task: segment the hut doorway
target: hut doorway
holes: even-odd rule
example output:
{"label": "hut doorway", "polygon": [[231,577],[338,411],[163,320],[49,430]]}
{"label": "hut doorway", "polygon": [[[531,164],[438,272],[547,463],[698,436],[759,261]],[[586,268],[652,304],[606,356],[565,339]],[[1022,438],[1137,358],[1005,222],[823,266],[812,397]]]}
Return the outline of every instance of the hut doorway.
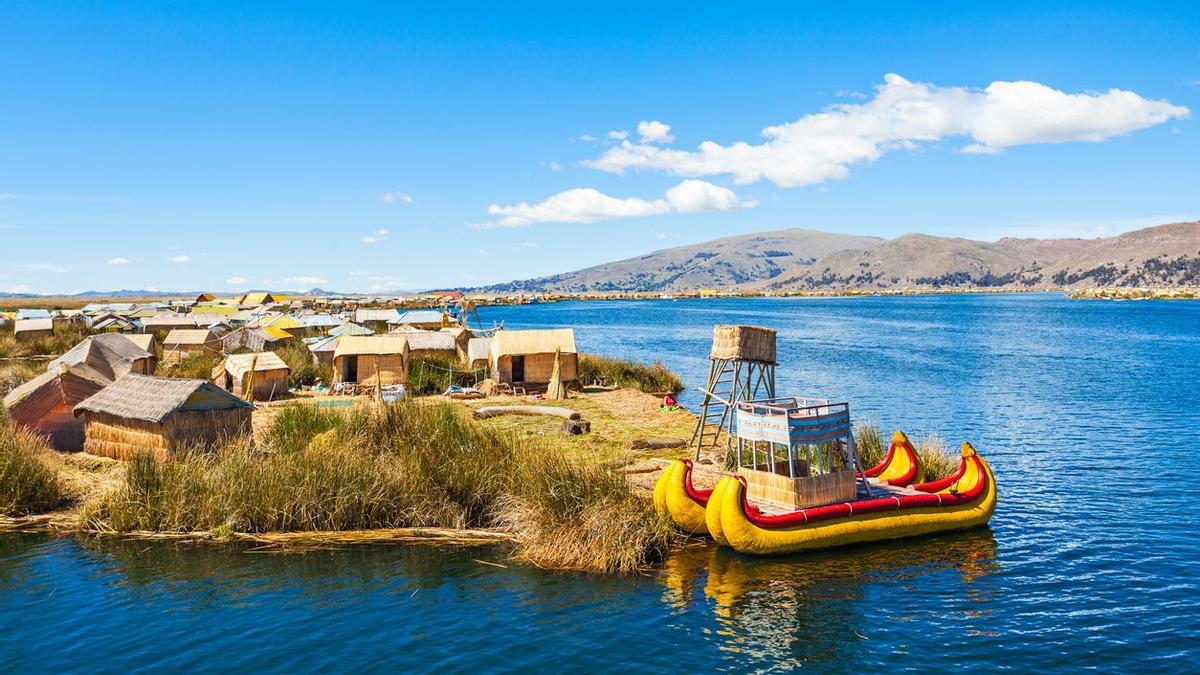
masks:
{"label": "hut doorway", "polygon": [[341,381],[358,383],[358,361],[356,355],[346,356],[343,360],[343,371]]}
{"label": "hut doorway", "polygon": [[511,379],[513,383],[521,383],[525,381],[525,357],[522,355],[512,356]]}

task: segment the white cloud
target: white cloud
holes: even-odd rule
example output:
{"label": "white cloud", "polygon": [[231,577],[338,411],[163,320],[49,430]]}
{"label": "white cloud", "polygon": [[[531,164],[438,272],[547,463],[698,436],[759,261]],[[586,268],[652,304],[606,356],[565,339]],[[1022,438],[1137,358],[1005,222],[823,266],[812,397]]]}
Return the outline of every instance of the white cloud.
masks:
{"label": "white cloud", "polygon": [[386,229],[381,228],[368,235],[361,237],[361,241],[366,244],[374,244],[383,241],[390,232]]}
{"label": "white cloud", "polygon": [[356,270],[349,273],[348,276],[351,280],[371,282],[371,284],[366,290],[377,292],[386,291],[404,290],[412,284],[392,276],[378,274],[363,270]]}
{"label": "white cloud", "polygon": [[13,294],[24,294],[29,293],[33,290],[30,286],[23,284],[16,285],[7,287],[5,292]]}
{"label": "white cloud", "polygon": [[600,139],[590,134],[584,134],[579,136],[577,140],[584,142],[594,143]]}
{"label": "white cloud", "polygon": [[524,241],[510,248],[511,251],[517,251],[529,249],[537,248],[541,245],[537,242]]}
{"label": "white cloud", "polygon": [[612,130],[607,133],[607,138],[614,140],[626,140],[629,136],[629,132],[625,130]]}
{"label": "white cloud", "polygon": [[167,259],[171,262],[181,264],[190,262],[190,257],[186,255],[178,255]]}
{"label": "white cloud", "polygon": [[481,256],[488,256],[489,252],[485,249],[479,249],[478,251],[478,255]]}
{"label": "white cloud", "polygon": [[705,140],[694,152],[625,141],[584,165],[618,174],[630,169],[659,170],[686,177],[731,175],[736,183],[747,184],[766,179],[781,187],[796,187],[848,177],[850,165],[874,161],[891,150],[916,148],[918,143],[965,136],[970,142],[961,149],[968,153],[994,153],[1016,145],[1078,141],[1097,142],[1190,115],[1189,108],[1144,98],[1132,92],[1114,89],[1101,93],[1069,94],[1032,81],[996,82],[981,90],[963,87],[942,87],[909,81],[889,73],[871,100],[858,104],[839,104],[789,123],[764,128],[765,142],[754,144],[740,141],[725,145]]}
{"label": "white cloud", "polygon": [[537,163],[541,166],[546,167],[555,172],[561,171],[562,167],[561,164],[555,161],[548,161],[542,160]]}
{"label": "white cloud", "polygon": [[835,96],[839,98],[845,98],[864,99],[868,98],[868,95],[860,91],[847,89],[839,89],[835,92]]}
{"label": "white cloud", "polygon": [[225,280],[225,284],[228,286],[240,286],[246,284],[247,280],[243,277],[239,276],[233,276]]}
{"label": "white cloud", "polygon": [[107,263],[109,265],[116,265],[114,266],[124,265],[128,263],[128,259],[121,257],[115,257],[108,260]]}
{"label": "white cloud", "polygon": [[406,193],[399,191],[391,191],[380,196],[381,200],[386,203],[392,203],[399,202],[407,204],[411,204],[413,202],[413,198]]}
{"label": "white cloud", "polygon": [[670,134],[670,126],[656,120],[654,121],[643,121],[638,123],[637,130],[642,143],[672,143],[676,138]]}
{"label": "white cloud", "polygon": [[655,238],[659,240],[663,240],[667,239],[667,234],[662,232],[661,232],[655,234]]}
{"label": "white cloud", "polygon": [[586,223],[603,220],[656,215],[674,212],[689,213],[712,210],[728,211],[738,208],[751,208],[757,204],[752,200],[741,201],[732,190],[699,180],[685,180],[667,191],[664,199],[649,200],[633,197],[623,199],[606,195],[593,188],[575,188],[561,192],[535,204],[524,202],[508,206],[493,204],[488,207],[488,214],[500,217],[496,221],[476,225],[477,228],[506,227],[510,228],[526,226],[541,222]]}
{"label": "white cloud", "polygon": [[742,201],[732,190],[697,179],[688,179],[666,191],[666,200],[673,210],[683,213],[692,213],[708,211],[730,211],[742,208],[752,208],[758,204],[753,200]]}

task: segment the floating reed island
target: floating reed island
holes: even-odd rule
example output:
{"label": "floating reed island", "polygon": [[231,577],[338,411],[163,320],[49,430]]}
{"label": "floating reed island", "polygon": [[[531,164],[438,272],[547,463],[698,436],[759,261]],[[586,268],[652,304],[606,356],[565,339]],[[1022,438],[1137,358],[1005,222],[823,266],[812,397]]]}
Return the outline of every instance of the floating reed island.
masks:
{"label": "floating reed island", "polygon": [[[7,415],[0,424],[0,528],[206,542],[252,542],[258,550],[297,551],[315,547],[408,541],[461,546],[505,546],[515,558],[541,567],[626,574],[652,566],[689,537],[655,509],[651,493],[663,470],[682,454],[694,457],[694,483],[710,486],[736,465],[727,430],[700,435],[712,444],[696,449],[688,445],[702,419],[673,403],[684,383],[661,364],[644,364],[577,352],[573,330],[529,331],[470,328],[471,303],[456,297],[433,309],[313,306],[270,296],[219,300],[209,295],[166,307],[97,305],[58,319],[54,343],[26,343],[1,365]],[[733,326],[716,332],[732,355],[774,359],[774,333]],[[930,478],[957,467],[935,438],[916,445]],[[856,431],[860,455],[871,465],[884,459],[879,430],[867,424]],[[121,333],[147,325],[169,327],[159,340],[152,332]],[[58,363],[32,357],[60,348]],[[19,344],[12,335],[0,335],[0,346]]]}

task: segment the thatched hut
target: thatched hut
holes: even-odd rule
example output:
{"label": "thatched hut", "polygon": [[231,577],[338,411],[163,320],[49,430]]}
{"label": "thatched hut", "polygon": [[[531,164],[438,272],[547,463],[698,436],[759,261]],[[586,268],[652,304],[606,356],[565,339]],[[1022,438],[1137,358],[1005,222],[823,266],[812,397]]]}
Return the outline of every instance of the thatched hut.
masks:
{"label": "thatched hut", "polygon": [[155,365],[154,354],[141,349],[120,334],[104,334],[87,338],[62,356],[49,363],[46,372],[16,388],[5,397],[4,404],[14,425],[44,437],[55,450],[76,452],[84,447],[84,424],[72,414],[74,406],[130,372],[146,374],[153,372]]}
{"label": "thatched hut", "polygon": [[467,351],[467,357],[466,362],[468,367],[472,369],[487,367],[489,359],[489,355],[492,339],[491,337],[474,337],[469,339]]}
{"label": "thatched hut", "polygon": [[389,335],[404,337],[408,342],[410,360],[418,359],[442,362],[449,365],[458,362],[460,358],[455,336],[449,332],[424,330],[402,329],[393,331]]}
{"label": "thatched hut", "polygon": [[577,367],[578,361],[573,328],[545,330],[501,330],[496,333],[491,344],[490,357],[492,376],[497,382],[503,384],[546,385],[550,381],[554,366],[556,352],[561,354],[561,379],[565,384],[577,381]]}
{"label": "thatched hut", "polygon": [[222,441],[248,437],[251,432],[252,404],[206,381],[129,374],[74,406],[74,415],[83,417],[85,424],[84,450],[92,454],[127,460],[140,450],[151,450],[161,457],[192,449],[210,449]]}
{"label": "thatched hut", "polygon": [[213,380],[218,386],[239,396],[247,396],[252,385],[254,399],[270,399],[287,393],[290,368],[277,354],[269,352],[235,354],[228,356],[214,369]]}
{"label": "thatched hut", "polygon": [[248,326],[234,330],[220,337],[222,351],[227,354],[243,351],[258,352],[273,351],[292,338],[288,333],[279,330],[283,337],[267,328],[253,327]]}
{"label": "thatched hut", "polygon": [[14,324],[14,338],[18,340],[30,340],[53,337],[54,333],[54,323],[52,318],[31,318],[27,319],[17,319]]}
{"label": "thatched hut", "polygon": [[221,340],[209,329],[174,329],[163,339],[163,362],[172,362],[191,356],[202,354],[221,354]]}
{"label": "thatched hut", "polygon": [[389,327],[389,323],[398,320],[400,315],[399,311],[395,309],[357,309],[353,316],[353,322],[359,325],[370,329],[374,332],[386,332]]}
{"label": "thatched hut", "polygon": [[398,335],[374,335],[370,336],[344,336],[338,341],[333,360],[335,385],[347,383],[381,385],[406,384],[408,380],[409,344],[405,337]]}

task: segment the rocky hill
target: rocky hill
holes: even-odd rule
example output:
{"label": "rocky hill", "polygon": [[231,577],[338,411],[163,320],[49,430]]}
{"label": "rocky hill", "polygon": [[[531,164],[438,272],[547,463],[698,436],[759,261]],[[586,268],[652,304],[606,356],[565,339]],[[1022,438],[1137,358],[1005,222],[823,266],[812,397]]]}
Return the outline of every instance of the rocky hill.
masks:
{"label": "rocky hill", "polygon": [[1104,286],[1200,286],[1200,225],[1199,221],[1156,226],[1101,239],[1028,239],[1006,238],[991,242],[910,233],[892,240],[795,229],[745,235],[654,252],[646,255],[567,273],[488,287],[490,291],[572,292],[607,291],[675,291],[717,288],[771,291],[874,289],[999,289],[1070,288]]}

